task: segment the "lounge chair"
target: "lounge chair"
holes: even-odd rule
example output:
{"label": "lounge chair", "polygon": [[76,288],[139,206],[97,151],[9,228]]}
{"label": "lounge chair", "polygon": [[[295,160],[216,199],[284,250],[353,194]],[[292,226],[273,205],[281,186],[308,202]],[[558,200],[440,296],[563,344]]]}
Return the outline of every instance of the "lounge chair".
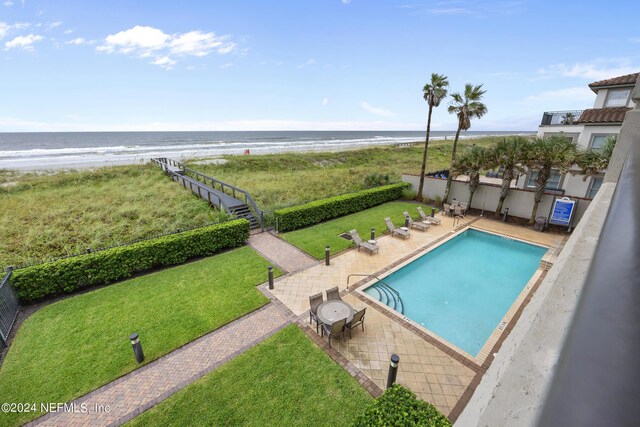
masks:
{"label": "lounge chair", "polygon": [[322,337],[324,334],[328,335],[329,344],[329,348],[331,348],[331,338],[337,336],[344,335],[345,332],[346,318],[339,320],[330,325],[322,324]]}
{"label": "lounge chair", "polygon": [[427,231],[430,225],[429,223],[423,222],[414,222],[407,211],[403,212],[405,219],[410,229],[411,228],[418,229],[418,230],[423,231]]}
{"label": "lounge chair", "polygon": [[319,306],[323,301],[323,297],[322,293],[318,293],[309,297],[310,305],[310,325],[314,320],[316,323],[316,331],[318,334],[318,329],[321,323],[322,323],[319,319],[317,314],[317,310]]}
{"label": "lounge chair", "polygon": [[334,300],[341,300],[339,293],[339,289],[336,285],[336,287],[329,289],[326,290],[327,300],[327,301]]}
{"label": "lounge chair", "polygon": [[395,235],[402,237],[404,239],[410,237],[410,234],[408,230],[403,230],[395,227],[390,218],[388,216],[384,219],[387,226],[387,227],[391,233],[392,237]]}
{"label": "lounge chair", "polygon": [[423,207],[417,206],[417,210],[423,222],[426,222],[437,225],[441,224],[441,219],[433,217],[434,208],[432,208],[432,215],[426,215],[422,208]]}
{"label": "lounge chair", "polygon": [[345,328],[349,330],[349,338],[353,337],[351,331],[359,325],[362,325],[362,329],[364,332],[364,318],[366,310],[366,308],[363,309],[355,313],[352,321],[351,322],[346,324]]}
{"label": "lounge chair", "polygon": [[378,251],[378,245],[367,242],[362,241],[356,229],[353,230],[349,231],[349,235],[350,234],[358,249],[359,252],[361,247],[367,250],[372,254]]}

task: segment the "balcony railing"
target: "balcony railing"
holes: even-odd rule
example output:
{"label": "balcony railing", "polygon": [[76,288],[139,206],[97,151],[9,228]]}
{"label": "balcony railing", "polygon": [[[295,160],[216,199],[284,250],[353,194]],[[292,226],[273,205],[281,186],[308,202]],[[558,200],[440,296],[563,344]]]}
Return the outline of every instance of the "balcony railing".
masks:
{"label": "balcony railing", "polygon": [[583,110],[572,110],[568,111],[559,111],[545,112],[542,117],[541,126],[560,125],[575,125],[578,120],[582,114]]}

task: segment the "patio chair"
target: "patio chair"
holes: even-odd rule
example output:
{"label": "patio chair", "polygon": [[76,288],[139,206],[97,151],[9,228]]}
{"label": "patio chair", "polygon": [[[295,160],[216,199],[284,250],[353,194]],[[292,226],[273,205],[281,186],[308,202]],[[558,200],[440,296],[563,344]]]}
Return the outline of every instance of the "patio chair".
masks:
{"label": "patio chair", "polygon": [[444,202],[443,207],[444,212],[451,216],[452,214],[452,206],[449,204]]}
{"label": "patio chair", "polygon": [[364,332],[364,318],[366,310],[366,308],[363,308],[363,309],[355,313],[352,321],[351,322],[346,324],[345,328],[349,330],[349,338],[353,337],[352,336],[352,329],[356,328],[358,325],[362,325],[362,329]]}
{"label": "patio chair", "polygon": [[358,249],[359,252],[361,247],[367,250],[372,254],[375,252],[377,252],[379,248],[376,244],[371,243],[367,241],[367,242],[362,241],[356,229],[349,231],[349,233],[351,236]]}
{"label": "patio chair", "polygon": [[319,293],[309,297],[310,305],[310,325],[314,320],[316,323],[316,332],[318,332],[319,327],[322,322],[318,319],[317,310],[319,306],[323,301],[323,293]]}
{"label": "patio chair", "polygon": [[410,234],[408,230],[403,230],[395,227],[390,218],[388,216],[384,219],[387,226],[387,227],[391,233],[392,237],[396,235],[403,238],[404,239],[410,237]]}
{"label": "patio chair", "polygon": [[403,212],[405,219],[410,229],[411,228],[418,229],[418,230],[423,231],[427,231],[430,225],[429,223],[423,222],[414,222],[407,211]]}
{"label": "patio chair", "polygon": [[326,290],[327,300],[327,301],[334,300],[341,300],[339,293],[339,289],[336,285],[336,287],[329,289]]}
{"label": "patio chair", "polygon": [[455,205],[454,208],[453,216],[461,217],[465,217],[465,213],[463,208],[459,205]]}
{"label": "patio chair", "polygon": [[432,215],[426,215],[422,208],[423,207],[418,206],[417,209],[420,216],[423,222],[427,222],[436,225],[442,224],[440,219],[433,216],[434,208],[432,208]]}
{"label": "patio chair", "polygon": [[331,338],[337,336],[342,336],[344,337],[346,321],[348,319],[344,318],[344,319],[339,320],[330,325],[322,324],[322,336],[328,335],[329,347],[331,349]]}

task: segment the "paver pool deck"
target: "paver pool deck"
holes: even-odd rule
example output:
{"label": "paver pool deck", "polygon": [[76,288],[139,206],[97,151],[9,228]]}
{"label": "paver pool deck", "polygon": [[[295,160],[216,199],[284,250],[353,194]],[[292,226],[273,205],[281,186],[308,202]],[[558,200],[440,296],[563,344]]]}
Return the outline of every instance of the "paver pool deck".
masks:
{"label": "paver pool deck", "polygon": [[[472,227],[547,246],[553,247],[563,240],[563,236],[552,233],[542,233],[492,220],[469,216],[462,220],[463,226],[454,228],[453,218],[439,215],[442,224],[432,226],[426,231],[411,230],[411,238],[404,240],[386,235],[378,238],[379,253],[371,255],[366,251],[349,250],[332,258],[330,267],[320,263],[305,270],[278,279],[271,293],[293,312],[308,322],[309,296],[337,286],[344,292],[342,298],[356,309],[367,308],[364,333],[361,329],[354,330],[352,339],[332,341],[334,348],[377,385],[384,390],[388,369],[390,355],[394,353],[400,355],[400,365],[397,381],[413,390],[422,399],[432,403],[446,415],[455,420],[466,404],[492,359],[488,353],[482,361],[463,356],[422,332],[380,304],[373,302],[354,289],[364,277],[352,276],[347,290],[347,280],[350,274],[382,274],[448,237],[468,225]],[[518,314],[506,329],[508,332],[517,320]]]}

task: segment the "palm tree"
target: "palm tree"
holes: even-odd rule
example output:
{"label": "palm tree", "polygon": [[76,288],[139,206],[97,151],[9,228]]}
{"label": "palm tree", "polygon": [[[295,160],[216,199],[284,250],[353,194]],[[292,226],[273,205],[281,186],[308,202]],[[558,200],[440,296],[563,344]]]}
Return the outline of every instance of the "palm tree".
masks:
{"label": "palm tree", "polygon": [[524,171],[524,164],[526,160],[527,151],[529,144],[529,140],[524,137],[517,137],[505,138],[499,142],[491,149],[488,164],[494,168],[503,167],[503,175],[499,200],[495,213],[497,219],[501,214],[504,202],[510,191],[511,182],[516,174]]}
{"label": "palm tree", "polygon": [[551,175],[552,169],[556,169],[563,173],[567,171],[576,161],[578,152],[576,144],[566,137],[558,136],[550,136],[552,137],[537,138],[531,143],[529,153],[526,164],[530,170],[537,171],[536,185],[534,192],[534,203],[529,224],[534,224],[539,204],[544,194],[546,185]]}
{"label": "palm tree", "polygon": [[[455,162],[456,156],[457,144],[461,130],[468,130],[471,126],[471,118],[480,118],[487,113],[487,106],[480,101],[483,95],[486,91],[482,90],[482,84],[474,86],[474,85],[467,83],[463,94],[457,93],[452,94],[453,99],[448,108],[449,114],[456,114],[458,119],[458,126],[454,140],[451,164]],[[443,202],[447,202],[450,190],[452,178],[452,174],[449,174],[447,181]]]}
{"label": "palm tree", "polygon": [[453,164],[451,170],[451,174],[460,175],[464,174],[469,176],[469,194],[468,205],[470,209],[473,197],[473,196],[479,185],[480,181],[480,171],[487,166],[488,154],[488,150],[474,145],[460,155]]}
{"label": "palm tree", "polygon": [[428,104],[428,117],[426,135],[419,185],[417,196],[418,201],[422,198],[426,168],[427,155],[430,133],[430,129],[432,113],[433,108],[439,106],[441,102],[446,96],[448,92],[447,88],[449,84],[446,76],[434,73],[432,73],[430,82],[424,85],[423,90],[423,95],[424,99]]}
{"label": "palm tree", "polygon": [[608,168],[609,162],[614,150],[617,139],[616,135],[612,135],[607,138],[604,145],[599,149],[590,149],[582,152],[578,157],[577,162],[581,169],[581,172],[584,176],[583,180],[586,180],[588,177],[598,175]]}

